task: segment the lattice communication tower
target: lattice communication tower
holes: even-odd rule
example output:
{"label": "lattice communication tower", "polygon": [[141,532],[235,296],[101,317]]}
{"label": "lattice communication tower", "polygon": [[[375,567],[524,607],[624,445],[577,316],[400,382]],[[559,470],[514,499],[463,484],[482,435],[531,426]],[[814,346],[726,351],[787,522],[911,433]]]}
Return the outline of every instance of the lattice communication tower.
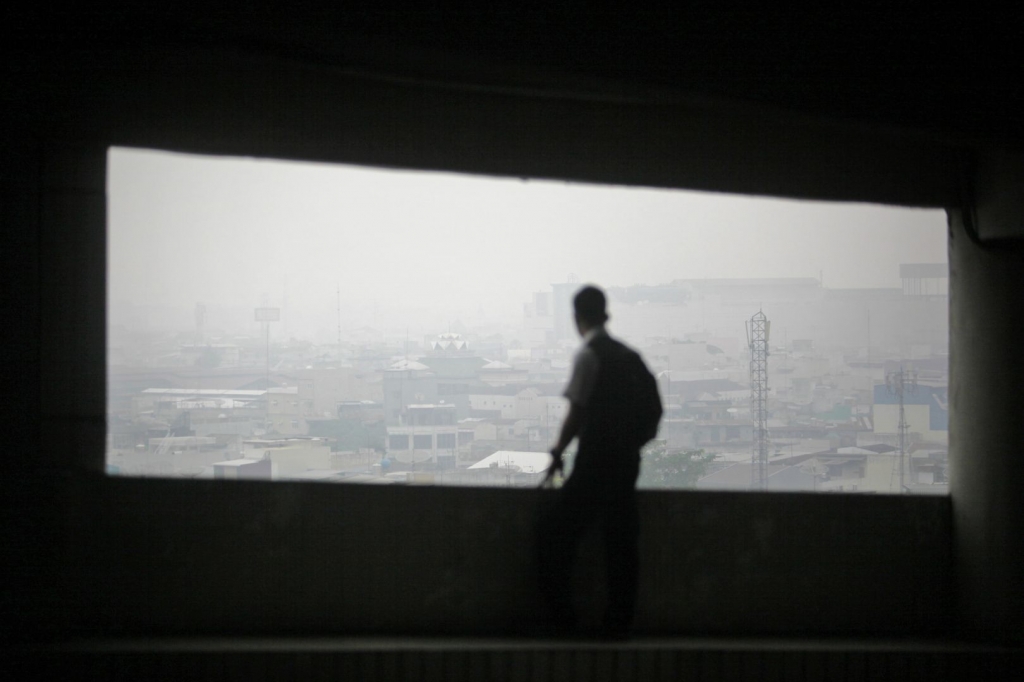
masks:
{"label": "lattice communication tower", "polygon": [[898,441],[898,459],[895,463],[890,482],[890,490],[896,476],[896,466],[898,468],[899,493],[907,492],[905,485],[905,477],[906,467],[905,463],[907,434],[909,427],[906,421],[904,403],[904,395],[916,393],[917,383],[917,371],[912,369],[905,369],[901,364],[899,372],[886,373],[886,386],[890,394],[897,397],[899,406]]}
{"label": "lattice communication tower", "polygon": [[751,488],[765,490],[767,486],[767,469],[769,448],[768,415],[768,367],[770,322],[762,311],[758,311],[746,324],[748,345],[750,356],[751,411],[753,422],[752,469]]}

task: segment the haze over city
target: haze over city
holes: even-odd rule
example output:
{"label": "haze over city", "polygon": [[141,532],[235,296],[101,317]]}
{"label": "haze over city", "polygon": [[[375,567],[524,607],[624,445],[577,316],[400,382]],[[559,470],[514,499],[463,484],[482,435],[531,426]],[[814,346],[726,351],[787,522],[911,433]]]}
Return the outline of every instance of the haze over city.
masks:
{"label": "haze over city", "polygon": [[937,211],[516,179],[113,149],[109,155],[108,472],[116,474],[430,485],[536,486],[569,407],[565,392],[580,341],[573,320],[572,297],[585,281],[606,289],[611,333],[637,349],[655,378],[664,413],[641,465],[640,487],[946,493],[948,480],[948,277],[945,214]]}
{"label": "haze over city", "polygon": [[530,294],[573,275],[606,287],[665,284],[677,279],[718,278],[814,277],[833,288],[899,287],[899,263],[946,261],[945,216],[941,211],[812,202],[670,190],[619,187],[240,158],[201,157],[157,151],[115,148],[110,151],[108,172],[109,292],[112,322],[124,321],[128,304],[162,311],[147,318],[148,325],[189,325],[196,302],[205,302],[214,326],[220,309],[249,310],[263,303],[284,307],[288,335],[326,340],[337,332],[339,288],[343,327],[412,328],[415,333],[442,330],[457,319],[516,325]]}

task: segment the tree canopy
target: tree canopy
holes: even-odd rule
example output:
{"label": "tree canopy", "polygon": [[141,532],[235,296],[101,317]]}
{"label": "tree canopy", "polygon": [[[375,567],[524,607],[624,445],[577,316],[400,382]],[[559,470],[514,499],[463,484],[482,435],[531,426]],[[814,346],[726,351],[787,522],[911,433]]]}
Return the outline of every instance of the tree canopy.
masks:
{"label": "tree canopy", "polygon": [[641,455],[641,471],[637,487],[644,488],[683,489],[695,487],[698,480],[706,475],[709,464],[713,461],[715,455],[706,453],[702,450],[669,449],[664,441],[655,440],[643,448]]}

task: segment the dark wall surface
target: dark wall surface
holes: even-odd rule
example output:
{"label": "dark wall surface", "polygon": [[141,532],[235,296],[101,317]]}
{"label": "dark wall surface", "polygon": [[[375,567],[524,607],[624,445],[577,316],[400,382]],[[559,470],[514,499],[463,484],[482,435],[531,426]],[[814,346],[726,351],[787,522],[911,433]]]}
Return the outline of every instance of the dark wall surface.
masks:
{"label": "dark wall surface", "polygon": [[[528,0],[485,7],[469,0],[439,0],[429,4],[392,0],[356,4],[311,0],[301,3],[223,1],[215,4],[190,0],[169,4],[114,0],[56,5],[15,0],[5,3],[5,47],[16,70],[44,63],[79,70],[84,59],[74,51],[217,48],[352,73],[387,75],[398,80],[471,85],[476,89],[573,92],[594,100],[614,96],[647,99],[656,94],[685,92],[699,100],[733,101],[771,111],[797,113],[856,123],[878,130],[892,128],[932,137],[1020,144],[1022,140],[1020,33],[1024,10],[1016,6],[985,7],[976,3],[947,3],[924,10],[912,5],[731,6],[703,1],[599,7],[581,0],[555,2]],[[129,64],[124,70],[140,72],[145,68]]]}
{"label": "dark wall surface", "polygon": [[[532,534],[538,508],[552,497],[546,491],[170,480],[84,479],[32,489],[39,497],[66,496],[64,511],[44,513],[49,552],[29,563],[42,573],[33,593],[16,595],[27,607],[21,624],[43,634],[317,634],[535,634],[543,612],[536,592]],[[651,634],[943,635],[950,630],[951,597],[949,499],[851,496],[643,492],[641,496],[641,588],[636,631]],[[584,544],[577,597],[581,613],[595,625],[603,603],[601,544],[596,534]]]}
{"label": "dark wall surface", "polygon": [[1021,489],[1024,474],[1024,422],[1020,418],[1020,386],[1024,371],[1019,352],[1024,326],[1024,238],[1024,160],[1000,154],[989,157],[977,173],[976,200],[970,208],[951,212],[950,234],[951,309],[950,406],[950,479],[954,505],[954,536],[960,612],[970,630],[999,631],[1019,640],[1024,629],[1024,496]]}

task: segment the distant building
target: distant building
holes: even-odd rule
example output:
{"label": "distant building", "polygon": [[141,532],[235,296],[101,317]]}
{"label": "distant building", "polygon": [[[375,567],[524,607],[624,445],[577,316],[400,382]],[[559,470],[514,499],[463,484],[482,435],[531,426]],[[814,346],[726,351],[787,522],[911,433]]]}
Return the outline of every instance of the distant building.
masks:
{"label": "distant building", "polygon": [[423,404],[421,405],[409,405],[400,424],[387,426],[386,452],[389,459],[404,463],[429,463],[442,467],[455,467],[458,444],[458,427],[456,421],[456,406],[448,404]]}
{"label": "distant building", "polygon": [[418,360],[426,366],[437,375],[439,381],[477,379],[480,371],[489,362],[471,350],[469,344],[460,334],[449,332],[440,335],[431,341],[429,353]]}
{"label": "distant building", "polygon": [[531,302],[524,304],[524,311],[523,340],[528,348],[550,345],[555,342],[555,322],[553,300],[553,294],[549,292],[536,292],[531,296]]}
{"label": "distant building", "polygon": [[312,397],[308,392],[299,389],[306,387],[293,386],[269,389],[267,398],[269,402],[267,418],[269,423],[268,430],[272,433],[283,435],[308,435],[308,428],[307,417],[315,416]]}
{"label": "distant building", "polygon": [[438,385],[437,376],[427,365],[412,360],[405,359],[394,362],[383,374],[383,402],[385,423],[389,426],[401,425],[407,407],[412,404],[432,404],[438,402]]}
{"label": "distant building", "polygon": [[902,281],[903,294],[909,296],[936,296],[942,298],[948,297],[949,267],[948,263],[916,263],[916,264],[900,264],[900,277]]}
{"label": "distant building", "polygon": [[475,417],[499,419],[513,419],[516,415],[516,396],[496,392],[483,394],[474,393],[467,396],[468,400],[469,417]]}
{"label": "distant building", "polygon": [[455,484],[505,487],[534,487],[540,482],[551,463],[551,455],[547,452],[519,451],[502,450],[493,453],[477,462],[463,471],[457,472],[457,480],[450,481]]}
{"label": "distant building", "polygon": [[241,458],[213,463],[214,479],[249,480],[270,480],[272,476],[272,462],[268,459],[260,459]]}
{"label": "distant building", "polygon": [[359,401],[347,401],[336,403],[336,414],[337,418],[363,424],[378,423],[384,419],[384,409],[381,403],[368,400],[363,400]]}
{"label": "distant building", "polygon": [[185,388],[145,388],[134,396],[132,402],[132,412],[134,417],[147,412],[155,415],[174,416],[180,411],[207,409],[229,410],[250,408],[255,409],[263,403],[265,390],[240,390]]}
{"label": "distant building", "polygon": [[468,342],[458,333],[449,332],[440,334],[437,338],[431,341],[430,347],[432,355],[449,356],[454,356],[467,355],[471,354]]}
{"label": "distant building", "polygon": [[313,368],[296,370],[292,373],[305,397],[312,400],[313,413],[319,416],[332,416],[336,411],[338,404],[344,402],[371,401],[382,402],[383,398],[381,372],[362,370],[351,367],[340,367],[336,368]]}
{"label": "distant building", "polygon": [[[919,384],[912,392],[905,392],[903,400],[908,433],[912,438],[938,444],[948,443],[948,386]],[[898,434],[899,416],[899,398],[884,385],[876,385],[874,389],[873,424],[875,434]]]}
{"label": "distant building", "polygon": [[234,344],[182,344],[180,348],[183,364],[214,368],[229,368],[238,367],[240,363],[240,347]]}
{"label": "distant building", "polygon": [[696,370],[720,367],[735,362],[739,355],[739,348],[735,339],[715,339],[710,342],[682,342],[658,343],[643,348],[643,355],[653,367],[660,369],[675,370]]}
{"label": "distant building", "polygon": [[243,441],[243,454],[252,459],[266,460],[272,463],[274,477],[288,476],[312,469],[331,469],[331,450],[328,440],[319,438],[281,438],[277,439],[252,439]]}
{"label": "distant building", "polygon": [[504,385],[525,383],[529,377],[527,370],[515,368],[508,364],[501,361],[492,360],[480,367],[478,371],[478,377],[480,381],[489,385]]}
{"label": "distant building", "polygon": [[552,459],[550,453],[544,452],[498,451],[469,467],[470,470],[476,470],[494,468],[502,468],[513,469],[519,472],[534,474],[544,474],[551,464]]}
{"label": "distant building", "polygon": [[730,447],[734,448],[752,442],[753,434],[753,424],[748,420],[723,419],[719,420],[689,419],[663,419],[659,429],[659,437],[665,440],[669,448],[678,449],[703,449],[714,452],[721,448]]}

